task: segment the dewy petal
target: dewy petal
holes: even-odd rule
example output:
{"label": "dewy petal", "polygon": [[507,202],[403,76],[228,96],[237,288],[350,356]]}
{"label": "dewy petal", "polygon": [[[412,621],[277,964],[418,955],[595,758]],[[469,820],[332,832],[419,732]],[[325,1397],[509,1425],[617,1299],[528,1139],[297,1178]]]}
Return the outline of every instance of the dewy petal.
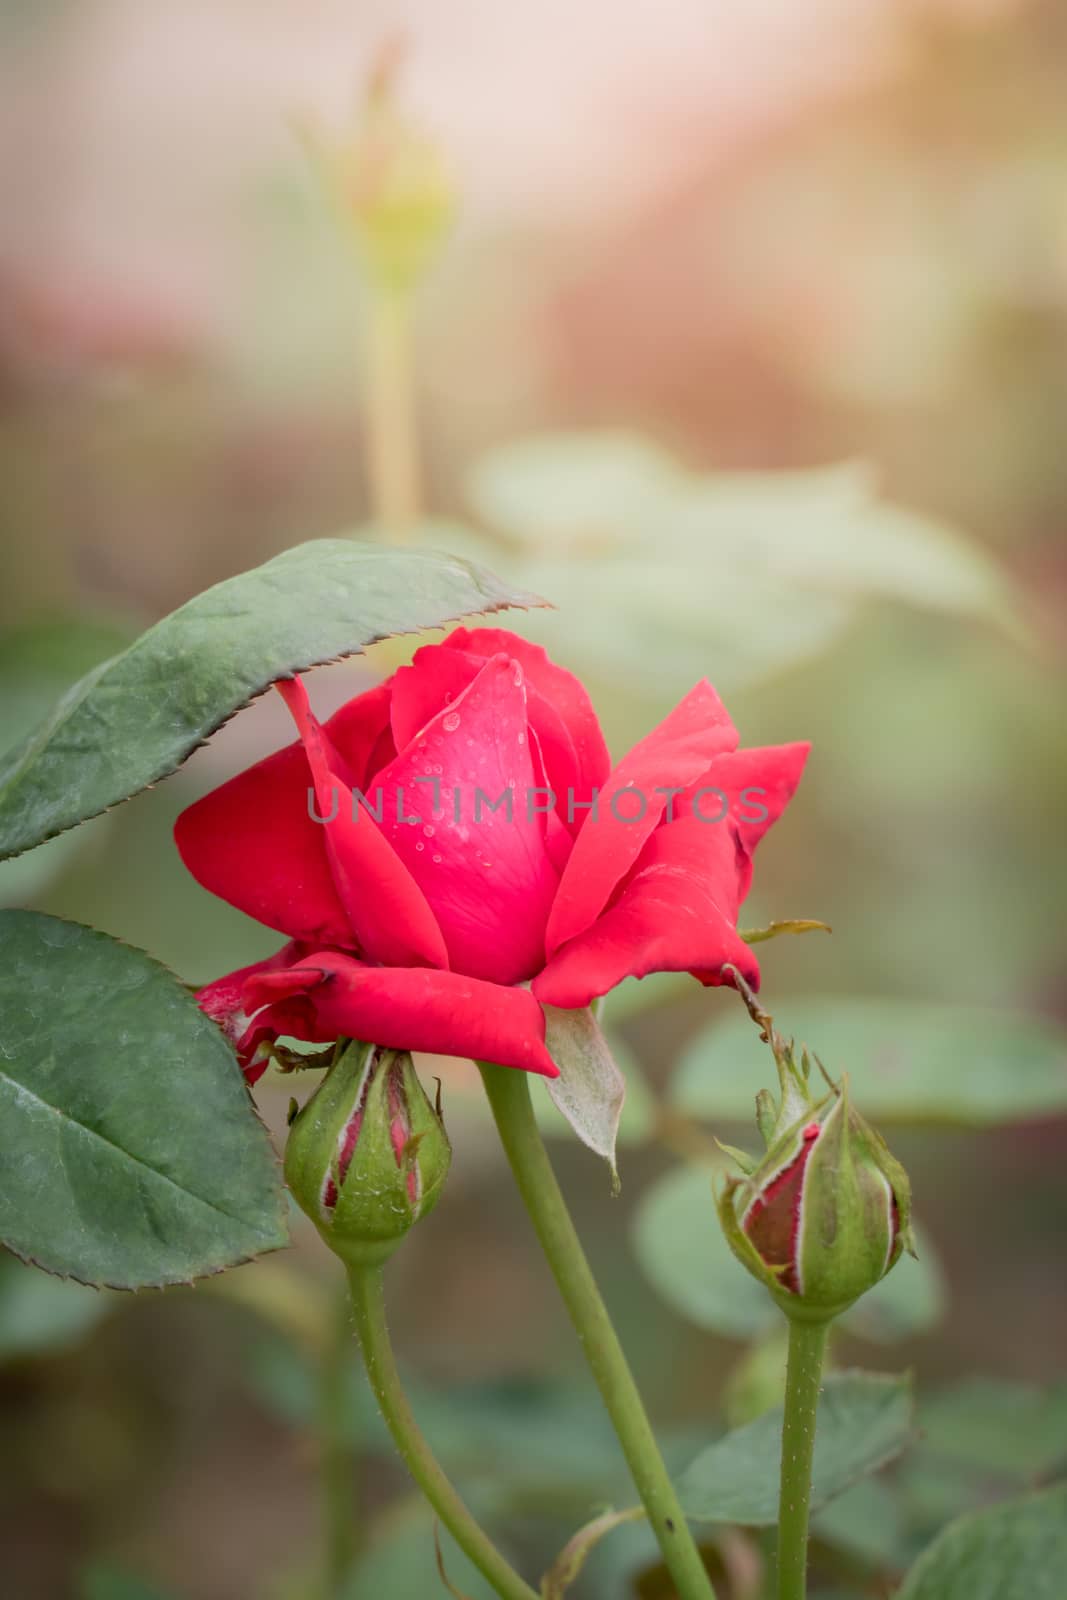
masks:
{"label": "dewy petal", "polygon": [[657,971],[688,971],[708,985],[722,982],[721,968],[725,962],[735,965],[755,988],[759,983],[759,969],[755,956],[738,936],[735,924],[747,855],[729,822],[715,825],[690,817],[659,828],[645,846],[635,870],[611,905],[589,929],[558,949],[532,987],[541,1003],[566,1008],[581,1007],[612,989],[627,976],[642,977]]}
{"label": "dewy petal", "polygon": [[360,949],[372,959],[388,964],[448,966],[448,957],[441,931],[421,890],[369,812],[361,806],[354,811],[351,789],[341,778],[330,742],[310,709],[306,689],[298,678],[276,684],[295,721],[303,742],[315,791],[324,841],[338,895],[356,935]]}
{"label": "dewy petal", "polygon": [[[551,660],[543,648],[500,628],[469,629],[461,627],[448,636],[442,647],[486,657],[502,651],[521,663],[527,678],[529,721],[540,739],[549,783],[557,794],[559,815],[566,823],[568,791],[579,806],[607,781],[612,765],[596,712],[585,688],[577,677]],[[568,827],[575,834],[587,812],[575,809]]]}
{"label": "dewy petal", "polygon": [[474,681],[422,729],[419,736],[377,777],[387,796],[381,828],[423,891],[445,938],[452,969],[508,985],[529,978],[541,967],[545,922],[559,879],[545,845],[545,831],[537,812],[536,778],[527,723],[523,671],[518,662],[500,654],[485,662]]}
{"label": "dewy petal", "polygon": [[[546,938],[547,956],[591,926],[637,858],[668,806],[666,789],[683,790],[707,770],[715,756],[736,746],[737,732],[712,686],[703,680],[679,704],[615,769],[600,795],[597,814],[590,813],[577,836],[549,920]],[[626,788],[638,791],[631,798],[621,794]]]}
{"label": "dewy petal", "polygon": [[308,812],[309,766],[301,744],[294,743],[239,774],[187,808],[177,819],[173,835],[184,864],[203,887],[270,928],[312,944],[354,946],[355,933],[335,887],[322,827],[314,822]]}
{"label": "dewy petal", "polygon": [[396,751],[402,753],[432,719],[460,695],[477,676],[485,663],[478,657],[451,650],[442,645],[423,646],[416,652],[410,665],[399,669],[392,680],[391,725]]}
{"label": "dewy petal", "polygon": [[303,1028],[299,1036],[323,1043],[343,1035],[368,1040],[387,1048],[430,1052],[485,1061],[553,1077],[559,1074],[544,1044],[545,1023],[542,1009],[529,991],[428,968],[370,968],[342,954],[327,952],[315,955],[286,971],[253,976],[243,990],[247,1010],[256,1012],[250,1031],[282,1033],[287,1026]]}

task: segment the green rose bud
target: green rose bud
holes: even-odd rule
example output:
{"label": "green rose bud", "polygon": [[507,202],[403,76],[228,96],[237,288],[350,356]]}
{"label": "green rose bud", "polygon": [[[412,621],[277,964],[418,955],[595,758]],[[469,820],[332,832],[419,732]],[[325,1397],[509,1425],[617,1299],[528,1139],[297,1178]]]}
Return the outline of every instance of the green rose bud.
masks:
{"label": "green rose bud", "polygon": [[838,1315],[889,1272],[905,1248],[914,1253],[910,1222],[910,1185],[906,1174],[877,1133],[851,1104],[846,1077],[818,1101],[811,1095],[809,1058],[804,1051],[798,1065],[793,1046],[775,1033],[749,991],[744,995],[774,1052],[782,1091],[777,1104],[766,1091],[757,1100],[757,1119],[768,1150],[758,1164],[733,1151],[747,1175],[729,1180],[718,1200],[719,1216],[728,1242],[742,1264],[765,1285],[789,1317],[823,1321]]}
{"label": "green rose bud", "polygon": [[408,292],[415,286],[436,256],[454,216],[457,194],[440,148],[403,110],[395,87],[402,59],[391,46],[384,51],[371,72],[356,125],[347,135],[334,137],[306,124],[300,130],[343,219],[350,225],[376,284],[392,292]]}
{"label": "green rose bud", "polygon": [[292,1125],[285,1154],[285,1174],[291,1192],[331,1249],[351,1265],[368,1265],[385,1260],[416,1221],[430,1211],[441,1194],[452,1152],[440,1115],[423,1090],[409,1054],[354,1041],[346,1045]]}

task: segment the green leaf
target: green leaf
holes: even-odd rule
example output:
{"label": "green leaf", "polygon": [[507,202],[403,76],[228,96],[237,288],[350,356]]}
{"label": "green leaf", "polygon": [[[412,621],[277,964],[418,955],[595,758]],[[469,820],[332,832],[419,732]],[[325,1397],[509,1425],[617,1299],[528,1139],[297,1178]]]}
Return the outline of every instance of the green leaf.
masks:
{"label": "green leaf", "polygon": [[633,1244],[640,1267],[663,1300],[682,1317],[698,1326],[738,1339],[747,1339],[777,1324],[781,1314],[763,1287],[745,1271],[729,1250],[718,1222],[713,1199],[713,1182],[722,1177],[707,1166],[679,1166],[650,1186],[643,1194],[633,1220]]}
{"label": "green leaf", "polygon": [[[875,1123],[932,1123],[974,1127],[997,1126],[1067,1110],[1067,1033],[1050,1021],[1024,1013],[986,1011],[907,1001],[842,997],[793,999],[777,1020],[780,1029],[816,1051],[833,1076],[847,1070],[854,1099],[864,1116]],[[705,1119],[750,1120],[755,1093],[767,1079],[766,1050],[746,1016],[739,1013],[699,1033],[684,1052],[673,1081],[671,1101],[679,1109]]]}
{"label": "green leaf", "polygon": [[1067,1570],[1067,1482],[1041,1492],[962,1517],[948,1526],[916,1562],[897,1595],[897,1600],[1060,1600]]}
{"label": "green leaf", "polygon": [[[434,1539],[439,1536],[442,1562],[450,1582],[472,1600],[491,1600],[493,1590],[443,1529],[438,1529],[433,1510],[421,1500],[411,1499],[394,1506],[378,1521],[377,1536],[360,1560],[356,1574],[342,1591],[343,1600],[400,1600],[407,1598],[443,1595]],[[306,1600],[308,1587],[299,1590],[299,1600]]]}
{"label": "green leaf", "polygon": [[[818,1509],[838,1494],[898,1456],[913,1435],[913,1396],[910,1378],[861,1372],[841,1372],[828,1375],[820,1397],[817,1420],[811,1508]],[[694,1520],[757,1526],[771,1525],[777,1521],[782,1409],[777,1409],[729,1433],[706,1450],[682,1473],[677,1486],[684,1511]]]}
{"label": "green leaf", "polygon": [[[651,1135],[657,1113],[656,1100],[639,1060],[623,1038],[608,1028],[605,1035],[608,1048],[625,1081],[625,1093],[616,1133],[616,1146],[638,1145],[647,1141]],[[539,1128],[545,1137],[565,1136],[574,1131],[549,1095],[535,1092],[533,1096],[534,1109]]]}
{"label": "green leaf", "polygon": [[72,1346],[112,1309],[115,1302],[107,1293],[47,1275],[5,1253],[0,1256],[0,1361],[38,1355]]}
{"label": "green leaf", "polygon": [[976,1377],[961,1381],[926,1398],[921,1415],[926,1449],[942,1459],[959,1461],[973,1469],[1008,1477],[1037,1478],[1067,1463],[1067,1381],[1048,1388],[1023,1382]]}
{"label": "green leaf", "polygon": [[597,547],[613,540],[639,537],[647,524],[677,492],[685,477],[677,464],[653,443],[637,434],[618,431],[580,433],[543,433],[503,444],[483,456],[470,473],[468,489],[474,507],[482,518],[535,546],[588,542]]}
{"label": "green leaf", "polygon": [[822,468],[776,473],[721,473],[695,479],[662,522],[660,536],[674,546],[696,551],[709,566],[727,559],[743,569],[842,594],[886,596],[922,607],[1009,620],[1008,586],[1004,574],[979,546],[931,517],[880,501],[876,474],[866,463],[855,461]]}
{"label": "green leaf", "polygon": [[[713,1206],[713,1181],[721,1181],[715,1168],[695,1165],[675,1168],[645,1190],[633,1221],[633,1245],[641,1268],[662,1299],[686,1320],[727,1337],[747,1340],[779,1325],[781,1314],[766,1291],[736,1260],[725,1241]],[[919,1260],[904,1255],[887,1276],[847,1311],[839,1322],[850,1333],[880,1342],[911,1336],[935,1325],[945,1310],[942,1275],[928,1237],[918,1229]]]}
{"label": "green leaf", "polygon": [[15,855],[120,802],[176,770],[195,748],[240,708],[277,679],[337,657],[358,653],[376,639],[437,627],[470,613],[543,603],[534,596],[507,586],[487,571],[450,556],[417,550],[390,550],[341,538],[303,543],[252,571],[219,583],[162,620],[121,653],[94,669],[65,695],[48,719],[0,763],[0,858]]}
{"label": "green leaf", "polygon": [[981,549],[941,523],[880,501],[875,475],[861,462],[792,472],[694,474],[641,437],[621,431],[539,435],[500,446],[477,464],[468,486],[479,516],[506,533],[515,552],[509,569],[532,588],[568,596],[567,612],[535,622],[537,636],[598,685],[614,683],[627,697],[660,703],[684,692],[697,677],[709,675],[722,692],[759,679],[824,649],[842,633],[867,597],[884,597],[924,607],[993,619],[1019,633],[1021,628],[1005,575]]}
{"label": "green leaf", "polygon": [[626,1083],[594,1015],[590,1009],[567,1010],[545,1005],[546,1046],[560,1072],[558,1078],[547,1081],[547,1089],[553,1103],[585,1145],[608,1162],[614,1185],[617,1189],[616,1140],[626,1092]]}
{"label": "green leaf", "polygon": [[884,1480],[870,1476],[853,1485],[817,1514],[812,1523],[812,1535],[848,1552],[873,1567],[881,1569],[892,1565],[904,1542],[905,1535],[898,1497]]}
{"label": "green leaf", "polygon": [[0,911],[0,1165],[6,1177],[0,1193],[0,1237],[14,1253],[58,1275],[124,1288],[171,1284],[220,1270],[286,1243],[280,1171],[231,1051],[217,1026],[201,1013],[189,991],[148,956],[95,931],[34,912]]}

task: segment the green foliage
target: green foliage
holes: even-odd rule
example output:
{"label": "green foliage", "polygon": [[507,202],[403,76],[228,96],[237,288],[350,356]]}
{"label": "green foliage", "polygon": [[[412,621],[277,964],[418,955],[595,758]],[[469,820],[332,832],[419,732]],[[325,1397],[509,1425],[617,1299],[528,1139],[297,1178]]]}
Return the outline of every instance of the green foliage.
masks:
{"label": "green foliage", "polygon": [[898,1600],[1060,1600],[1067,1568],[1067,1483],[1061,1483],[1041,1492],[965,1516],[950,1524],[916,1563],[898,1594]]}
{"label": "green foliage", "polygon": [[605,556],[609,544],[696,561],[710,568],[724,564],[758,575],[859,594],[879,593],[933,608],[997,616],[1007,598],[1004,578],[976,546],[932,519],[880,502],[874,472],[861,461],[801,471],[691,473],[642,436],[618,432],[592,432],[583,434],[543,434],[503,445],[481,460],[470,477],[471,498],[480,515],[533,547],[555,547],[573,555]]}
{"label": "green foliage", "polygon": [[[351,1582],[346,1585],[341,1600],[405,1600],[446,1593],[438,1565],[435,1540],[439,1540],[441,1563],[450,1583],[468,1600],[491,1600],[492,1590],[443,1529],[438,1528],[431,1507],[415,1499],[404,1502],[383,1520],[378,1537],[364,1555]],[[306,1590],[301,1590],[292,1600],[305,1600]]]}
{"label": "green foliage", "polygon": [[857,1482],[817,1513],[812,1522],[812,1536],[830,1544],[876,1569],[892,1567],[903,1537],[901,1512],[895,1488],[882,1478],[868,1477]]}
{"label": "green foliage", "polygon": [[15,855],[116,804],[176,770],[204,739],[274,680],[324,661],[357,653],[377,639],[437,627],[466,614],[539,603],[535,597],[508,587],[488,572],[450,556],[415,550],[387,550],[341,538],[302,543],[256,569],[215,585],[155,625],[123,652],[95,668],[65,695],[48,719],[0,763],[0,858]]}
{"label": "green foliage", "polygon": [[619,1184],[616,1160],[616,1142],[628,1084],[591,1009],[567,1010],[545,1006],[546,1045],[560,1075],[546,1084],[550,1099],[581,1141],[608,1163],[616,1190]]}
{"label": "green foliage", "polygon": [[[1067,1111],[1067,1035],[1053,1023],[1024,1013],[990,1012],[917,1002],[841,997],[800,997],[789,1003],[789,1032],[814,1047],[833,1075],[848,1072],[853,1100],[872,1123],[931,1123],[973,1127],[994,1126]],[[749,1120],[755,1094],[766,1076],[765,1050],[746,1016],[738,1013],[702,1030],[684,1051],[672,1084],[671,1102],[679,1109],[702,1118]]]}
{"label": "green foliage", "polygon": [[[826,1379],[819,1404],[813,1473],[812,1505],[819,1508],[854,1483],[891,1461],[905,1448],[913,1434],[913,1396],[909,1378],[857,1372],[833,1373]],[[687,1514],[695,1520],[757,1526],[772,1525],[777,1519],[782,1410],[778,1408],[715,1441],[678,1478],[679,1495]]]}
{"label": "green foliage", "polygon": [[[696,1325],[736,1339],[749,1339],[777,1326],[781,1315],[763,1287],[739,1265],[726,1243],[715,1214],[712,1190],[716,1175],[709,1167],[687,1166],[671,1171],[645,1191],[634,1219],[633,1244],[641,1268],[661,1297],[680,1315]],[[852,1306],[840,1320],[843,1329],[883,1343],[925,1331],[937,1323],[945,1307],[942,1277],[927,1237],[918,1230],[918,1261],[905,1254],[886,1277]]]}
{"label": "green foliage", "polygon": [[[625,1496],[629,1481],[621,1453],[598,1396],[586,1388],[525,1381],[454,1385],[447,1390],[431,1388],[405,1376],[405,1389],[419,1423],[445,1468],[463,1488],[484,1497],[497,1513],[540,1509],[573,1518],[574,1507],[602,1503],[608,1496]],[[295,1428],[312,1428],[316,1423],[317,1376],[314,1364],[287,1339],[261,1333],[248,1340],[243,1368],[245,1380],[265,1407]],[[344,1381],[340,1432],[352,1447],[392,1460],[396,1449],[369,1391],[354,1342]]]}
{"label": "green foliage", "polygon": [[286,1243],[280,1171],[233,1056],[219,1029],[201,1013],[191,993],[152,959],[97,932],[33,912],[5,911],[0,916],[0,1153],[5,1179],[0,1199],[0,1238],[18,1255],[60,1275],[122,1288],[169,1284],[214,1272]]}
{"label": "green foliage", "polygon": [[534,634],[593,684],[611,722],[626,700],[663,705],[707,674],[721,691],[731,692],[824,651],[852,621],[864,600],[873,597],[1015,624],[1006,580],[982,551],[935,521],[881,502],[871,472],[858,463],[794,472],[693,474],[645,439],[620,431],[538,435],[503,445],[478,462],[468,485],[475,510],[488,525],[506,536],[509,549],[461,531],[449,544],[543,593],[568,597],[566,611],[532,619]]}
{"label": "green foliage", "polygon": [[1067,1464],[1067,1381],[1048,1389],[1018,1381],[973,1376],[940,1391],[928,1399],[921,1410],[925,1449],[941,1458],[963,1463],[970,1469],[1008,1477],[1037,1478]]}

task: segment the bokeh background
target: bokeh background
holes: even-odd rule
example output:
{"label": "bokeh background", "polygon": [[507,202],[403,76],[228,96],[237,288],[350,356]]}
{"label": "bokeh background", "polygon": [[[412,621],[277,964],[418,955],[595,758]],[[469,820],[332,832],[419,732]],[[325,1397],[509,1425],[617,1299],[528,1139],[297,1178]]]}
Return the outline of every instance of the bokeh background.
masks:
{"label": "bokeh background", "polygon": [[[835,929],[762,946],[766,1001],[822,1053],[867,1057],[880,1116],[912,1173],[926,1248],[840,1340],[839,1360],[918,1374],[923,1442],[819,1525],[817,1593],[885,1597],[916,1550],[956,1511],[1041,1479],[1067,1460],[1063,1251],[1067,1141],[1063,663],[1067,473],[1067,12],[1053,0],[777,0],[521,6],[514,0],[4,0],[0,8],[0,701],[6,745],[78,674],[197,591],[310,536],[376,537],[368,461],[371,295],[293,122],[345,130],[382,46],[398,41],[397,101],[436,144],[460,199],[454,228],[418,295],[413,386],[426,520],[411,537],[478,558],[555,600],[556,614],[515,620],[589,680],[618,755],[704,673],[720,687],[748,744],[810,736],[816,748],[798,801],[763,849],[746,923],[814,916]],[[0,1516],[5,1592],[18,1600],[305,1600],[320,1593],[317,1551],[331,1484],[354,1547],[350,1600],[415,1600],[438,1591],[431,1528],[383,1437],[350,1352],[333,1264],[296,1219],[294,1250],[190,1290],[132,1296],[90,1292],[0,1261]],[[764,1079],[729,995],[668,983],[622,992],[607,1013],[632,1080],[620,1194],[546,1108],[557,1164],[666,1445],[676,1459],[773,1402],[781,1355],[715,1240],[706,1186],[711,1134],[752,1142],[737,1120]],[[496,1149],[472,1068],[448,1069],[445,1110],[458,1152],[444,1203],[390,1269],[395,1339],[434,1445],[512,1551],[539,1571],[584,1516],[627,1491],[605,1424]],[[0,870],[0,900],[79,918],[152,951],[194,983],[267,953],[276,941],[183,876],[169,829],[189,800],[290,736],[269,699],[244,712],[167,785]],[[646,1534],[615,1534],[573,1589],[578,1600],[664,1594]],[[760,1596],[764,1536],[730,1532],[717,1545],[728,1600]],[[389,669],[396,647],[313,677],[322,710]],[[273,1128],[283,1128],[291,1082],[267,1078],[258,1099]],[[483,1594],[452,1554],[459,1587]]]}

